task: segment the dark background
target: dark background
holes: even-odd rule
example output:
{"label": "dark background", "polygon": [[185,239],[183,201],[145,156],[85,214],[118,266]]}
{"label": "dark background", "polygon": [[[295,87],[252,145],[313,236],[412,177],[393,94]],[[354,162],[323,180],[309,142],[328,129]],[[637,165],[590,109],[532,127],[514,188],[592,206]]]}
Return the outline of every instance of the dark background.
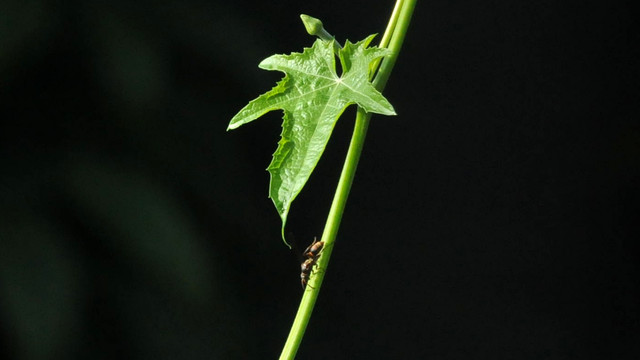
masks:
{"label": "dark background", "polygon": [[[5,359],[275,359],[284,343],[300,299],[298,251],[322,230],[353,125],[354,109],[345,112],[310,183],[293,205],[288,228],[299,242],[297,251],[288,251],[279,238],[280,222],[267,193],[267,166],[280,134],[280,111],[230,133],[224,132],[230,118],[248,101],[271,88],[282,75],[258,70],[257,63],[271,54],[299,51],[313,42],[297,17],[302,12],[318,17],[340,41],[361,39],[373,32],[383,33],[393,2],[284,1],[256,3],[252,1],[65,1],[2,1],[0,19],[0,355]],[[419,1],[399,62],[384,93],[398,111],[398,117],[374,116],[326,280],[299,354],[299,359],[635,359],[640,355],[639,254],[636,249],[640,194],[640,129],[638,118],[637,18],[630,11],[630,2],[474,1]]]}

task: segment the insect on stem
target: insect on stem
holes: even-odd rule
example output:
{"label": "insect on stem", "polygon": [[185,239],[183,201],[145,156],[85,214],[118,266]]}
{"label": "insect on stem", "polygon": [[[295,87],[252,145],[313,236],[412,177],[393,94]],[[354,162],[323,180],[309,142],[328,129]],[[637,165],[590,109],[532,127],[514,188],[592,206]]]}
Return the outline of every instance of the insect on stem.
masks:
{"label": "insect on stem", "polygon": [[314,236],[314,241],[304,250],[303,255],[304,260],[301,265],[301,275],[300,273],[302,289],[305,289],[307,285],[309,279],[314,266],[315,266],[318,259],[324,246],[324,242],[322,241],[318,242]]}

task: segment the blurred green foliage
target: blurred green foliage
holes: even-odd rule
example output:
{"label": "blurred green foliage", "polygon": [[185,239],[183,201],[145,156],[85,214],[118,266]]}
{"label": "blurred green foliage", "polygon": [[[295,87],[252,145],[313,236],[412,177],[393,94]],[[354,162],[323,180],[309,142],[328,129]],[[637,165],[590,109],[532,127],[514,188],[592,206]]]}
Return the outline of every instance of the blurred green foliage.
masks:
{"label": "blurred green foliage", "polygon": [[[0,165],[0,323],[3,340],[0,357],[22,359],[125,358],[153,359],[255,357],[256,349],[246,345],[261,330],[245,325],[256,311],[242,311],[247,305],[247,271],[243,268],[230,271],[247,260],[241,243],[248,235],[257,236],[263,218],[240,193],[240,189],[252,189],[247,165],[225,157],[234,147],[224,131],[230,115],[238,106],[230,94],[249,96],[240,89],[254,80],[243,68],[255,68],[261,39],[251,27],[252,19],[223,4],[200,1],[135,2],[113,1],[54,2],[44,1],[3,1],[0,10]],[[256,229],[236,229],[239,215],[256,217]],[[233,26],[235,35],[255,42],[246,47],[225,30]],[[277,217],[273,215],[275,240],[277,245]],[[266,182],[269,176],[257,165]],[[248,57],[231,55],[246,52]]]}

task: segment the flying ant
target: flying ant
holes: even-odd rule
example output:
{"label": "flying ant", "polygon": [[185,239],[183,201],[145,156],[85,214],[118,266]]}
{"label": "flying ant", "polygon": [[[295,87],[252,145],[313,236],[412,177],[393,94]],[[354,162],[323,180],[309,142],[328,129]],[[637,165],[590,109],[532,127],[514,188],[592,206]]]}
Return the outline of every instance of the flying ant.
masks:
{"label": "flying ant", "polygon": [[312,271],[319,257],[324,245],[323,241],[319,241],[315,238],[311,245],[306,248],[302,255],[305,259],[301,265],[301,284],[303,289],[305,288],[310,277]]}

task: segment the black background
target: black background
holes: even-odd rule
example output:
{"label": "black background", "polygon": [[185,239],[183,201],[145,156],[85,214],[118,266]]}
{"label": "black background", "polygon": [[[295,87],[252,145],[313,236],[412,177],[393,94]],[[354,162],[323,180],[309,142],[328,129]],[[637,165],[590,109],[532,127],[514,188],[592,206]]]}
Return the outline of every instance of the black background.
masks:
{"label": "black background", "polygon": [[[301,12],[318,17],[339,40],[356,40],[384,30],[393,2],[324,2],[86,1],[42,1],[5,1],[0,8],[0,323],[3,359],[276,359],[286,338],[301,295],[297,252],[321,232],[353,126],[354,109],[348,110],[338,124],[324,156],[306,188],[293,205],[288,227],[299,243],[297,251],[289,251],[279,239],[280,221],[267,194],[268,166],[280,132],[280,111],[230,133],[224,132],[229,120],[245,103],[269,89],[282,75],[258,70],[257,63],[271,54],[299,51],[313,42],[298,19]],[[431,359],[631,359],[640,356],[638,232],[640,163],[640,128],[638,124],[638,35],[628,2],[501,1],[419,1],[398,64],[384,93],[399,114],[395,117],[374,116],[325,283],[297,358],[304,359],[418,358]]]}

